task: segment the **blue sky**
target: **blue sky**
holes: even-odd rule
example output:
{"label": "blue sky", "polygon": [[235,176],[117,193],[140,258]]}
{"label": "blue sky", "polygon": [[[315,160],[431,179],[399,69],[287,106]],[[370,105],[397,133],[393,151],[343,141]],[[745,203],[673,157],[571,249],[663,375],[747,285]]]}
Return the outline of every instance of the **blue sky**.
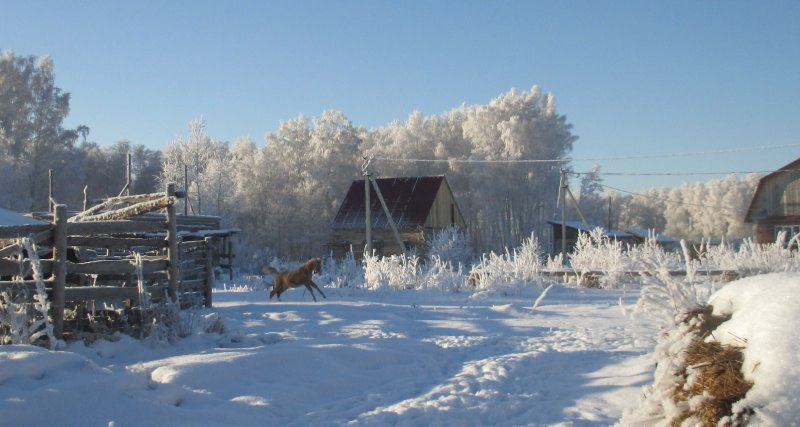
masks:
{"label": "blue sky", "polygon": [[[89,125],[90,139],[105,145],[124,139],[159,150],[185,132],[189,120],[203,115],[210,136],[228,141],[246,135],[263,145],[263,135],[301,113],[315,117],[328,108],[341,111],[356,125],[375,127],[406,118],[415,109],[426,115],[440,114],[463,104],[483,104],[512,88],[528,91],[534,84],[555,95],[560,113],[566,115],[578,137],[572,157],[586,159],[677,154],[681,156],[574,162],[574,170],[585,171],[598,162],[603,172],[652,173],[716,172],[773,170],[800,156],[800,1],[344,1],[36,1],[3,1],[0,47],[22,55],[51,55],[55,61],[57,85],[71,94],[71,111],[66,126]],[[696,175],[658,176],[606,176],[606,184],[629,190],[716,178]],[[790,145],[723,153],[721,149]]]}

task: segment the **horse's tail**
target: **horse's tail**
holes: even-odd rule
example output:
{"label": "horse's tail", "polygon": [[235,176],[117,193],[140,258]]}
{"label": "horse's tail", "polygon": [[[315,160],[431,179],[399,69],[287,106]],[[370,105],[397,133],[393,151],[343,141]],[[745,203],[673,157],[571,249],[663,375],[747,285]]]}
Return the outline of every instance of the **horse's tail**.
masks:
{"label": "horse's tail", "polygon": [[271,274],[276,275],[280,273],[274,268],[270,266],[266,266],[262,268],[262,272],[265,274]]}

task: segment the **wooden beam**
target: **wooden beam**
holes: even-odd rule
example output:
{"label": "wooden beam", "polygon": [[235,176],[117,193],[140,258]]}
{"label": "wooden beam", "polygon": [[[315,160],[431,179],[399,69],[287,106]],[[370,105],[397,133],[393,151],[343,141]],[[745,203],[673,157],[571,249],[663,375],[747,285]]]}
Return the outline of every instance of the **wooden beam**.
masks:
{"label": "wooden beam", "polygon": [[32,234],[38,234],[50,230],[53,226],[50,224],[32,224],[28,225],[4,226],[0,226],[0,239],[14,239],[22,237],[27,237]]}
{"label": "wooden beam", "polygon": [[[129,260],[101,260],[78,263],[66,262],[66,268],[67,273],[85,274],[135,274],[135,265]],[[148,274],[159,271],[167,270],[168,266],[168,261],[163,258],[152,260],[143,260],[143,269],[144,274]]]}
{"label": "wooden beam", "polygon": [[81,222],[68,223],[67,229],[69,235],[76,236],[95,236],[99,234],[114,234],[137,233],[142,233],[164,231],[165,227],[165,223],[136,221],[121,220],[117,221],[103,221]]}
{"label": "wooden beam", "polygon": [[138,297],[138,288],[133,286],[129,287],[101,286],[95,287],[91,286],[85,287],[70,287],[65,289],[65,301],[72,301],[100,300],[105,299],[134,299]]}
{"label": "wooden beam", "polygon": [[94,248],[121,249],[128,249],[132,247],[143,247],[166,248],[166,241],[162,238],[128,238],[106,237],[76,236],[70,236],[68,239],[68,246],[80,246]]}

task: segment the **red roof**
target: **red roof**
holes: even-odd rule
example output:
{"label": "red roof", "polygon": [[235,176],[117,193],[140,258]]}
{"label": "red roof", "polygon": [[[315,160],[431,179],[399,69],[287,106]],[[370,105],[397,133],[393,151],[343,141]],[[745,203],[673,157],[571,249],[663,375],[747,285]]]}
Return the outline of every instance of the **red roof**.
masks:
{"label": "red roof", "polygon": [[[423,227],[431,210],[438,191],[445,180],[444,176],[384,178],[375,180],[398,229],[405,229]],[[365,201],[364,180],[355,180],[351,185],[333,222],[332,229],[354,229],[365,228]],[[372,228],[376,229],[385,228],[390,228],[388,221],[373,186],[370,186],[370,212]]]}

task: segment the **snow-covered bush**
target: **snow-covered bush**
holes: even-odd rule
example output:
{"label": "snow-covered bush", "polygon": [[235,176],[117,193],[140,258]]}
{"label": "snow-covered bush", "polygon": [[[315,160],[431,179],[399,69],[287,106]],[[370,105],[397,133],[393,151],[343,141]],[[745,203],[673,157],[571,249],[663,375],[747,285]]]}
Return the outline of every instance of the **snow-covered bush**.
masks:
{"label": "snow-covered bush", "polygon": [[435,232],[426,242],[427,248],[427,262],[434,262],[434,258],[438,258],[441,261],[448,262],[455,266],[460,264],[464,265],[468,265],[472,259],[472,255],[468,240],[459,227],[451,226]]}
{"label": "snow-covered bush", "polygon": [[[639,299],[634,310],[634,314],[646,314],[658,319],[663,327],[671,327],[679,323],[689,311],[703,305],[714,289],[706,282],[699,282],[694,279],[694,261],[686,253],[686,264],[687,276],[675,276],[671,274],[675,266],[675,254],[666,252],[653,241],[649,240],[638,253],[637,263],[641,266],[643,276]],[[687,245],[683,241],[684,252],[688,252]]]}
{"label": "snow-covered bush", "polygon": [[[32,241],[28,238],[19,239],[16,243],[20,249],[17,258],[20,263],[20,274],[15,276],[15,280],[20,282],[20,286],[4,290],[0,295],[0,339],[0,343],[21,344],[35,344],[46,342],[51,350],[56,349],[57,341],[53,333],[53,326],[50,322],[48,313],[50,306],[47,296],[41,267],[36,248]],[[30,273],[35,283],[35,292],[30,296],[28,289],[21,284],[21,279]],[[25,258],[22,253],[24,249],[30,262],[30,271],[25,271],[23,262]],[[29,298],[34,304],[28,303]]]}
{"label": "snow-covered bush", "polygon": [[331,286],[336,288],[349,287],[356,288],[364,286],[365,281],[363,264],[357,261],[352,251],[349,251],[341,261],[331,257],[325,260],[320,286]]}
{"label": "snow-covered bush", "polygon": [[462,290],[465,284],[463,266],[459,263],[457,268],[454,268],[450,261],[445,261],[435,256],[431,259],[425,267],[425,270],[422,276],[420,287],[440,290],[442,292],[458,292]]}
{"label": "snow-covered bush", "polygon": [[605,235],[602,229],[598,227],[588,233],[579,233],[575,248],[569,259],[573,270],[578,274],[579,284],[587,285],[588,279],[587,274],[593,272],[600,272],[599,285],[604,288],[615,288],[621,285],[624,271],[629,263],[625,261],[629,259],[624,255],[622,243]]}
{"label": "snow-covered bush", "polygon": [[744,276],[777,272],[800,271],[800,259],[796,255],[796,251],[791,249],[793,244],[797,246],[797,237],[787,244],[785,233],[780,233],[774,243],[766,244],[759,244],[750,239],[746,239],[737,247],[729,243],[724,242],[718,245],[707,245],[701,252],[701,263],[706,270],[715,270],[734,271]]}
{"label": "snow-covered bush", "polygon": [[372,255],[365,254],[363,262],[364,264],[364,274],[365,284],[368,289],[383,289],[389,287],[400,289],[410,289],[418,287],[420,283],[421,274],[421,270],[416,256],[398,255],[392,255],[388,257],[382,257],[374,254]]}
{"label": "snow-covered bush", "polygon": [[491,289],[507,291],[518,291],[529,283],[542,283],[542,263],[543,251],[536,237],[532,235],[523,241],[522,245],[510,252],[506,250],[504,254],[498,255],[493,252],[486,255],[481,256],[480,260],[473,265],[467,277],[467,285],[477,290],[487,290]]}

